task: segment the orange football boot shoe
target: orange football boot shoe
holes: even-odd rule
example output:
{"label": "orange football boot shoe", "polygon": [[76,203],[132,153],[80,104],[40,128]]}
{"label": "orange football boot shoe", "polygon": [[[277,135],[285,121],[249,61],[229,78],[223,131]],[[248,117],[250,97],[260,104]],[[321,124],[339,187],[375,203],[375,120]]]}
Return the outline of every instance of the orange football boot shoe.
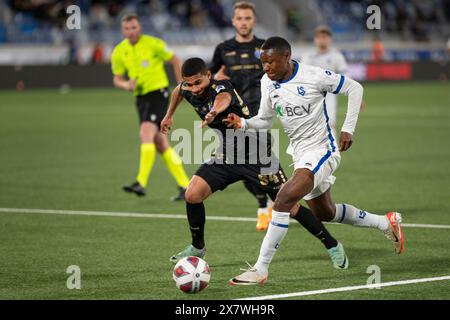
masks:
{"label": "orange football boot shoe", "polygon": [[397,254],[401,254],[404,250],[404,237],[401,226],[402,220],[401,214],[397,212],[388,212],[385,216],[389,223],[389,228],[383,232],[386,238],[393,241],[394,249]]}

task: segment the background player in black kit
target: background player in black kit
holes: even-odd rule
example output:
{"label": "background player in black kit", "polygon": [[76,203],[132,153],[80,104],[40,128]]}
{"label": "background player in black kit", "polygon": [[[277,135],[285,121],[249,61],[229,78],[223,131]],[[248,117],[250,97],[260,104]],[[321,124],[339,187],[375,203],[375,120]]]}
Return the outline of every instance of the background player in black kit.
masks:
{"label": "background player in black kit", "polygon": [[215,49],[212,60],[209,66],[210,71],[215,74],[214,79],[219,80],[229,80],[238,93],[246,103],[249,108],[251,113],[256,115],[259,109],[260,99],[260,80],[264,74],[259,56],[259,52],[264,40],[256,37],[253,33],[253,29],[256,23],[255,7],[252,3],[244,2],[237,2],[234,6],[234,11],[232,21],[236,33],[234,37],[219,44]]}
{"label": "background player in black kit", "polygon": [[[209,69],[213,73],[216,80],[229,80],[238,93],[245,102],[249,109],[251,117],[257,115],[259,108],[261,94],[260,91],[260,80],[264,73],[262,67],[259,57],[259,49],[265,41],[254,36],[253,29],[256,23],[255,8],[254,4],[243,1],[235,3],[233,13],[232,23],[236,31],[236,33],[234,37],[219,44],[216,48]],[[268,207],[268,200],[265,192],[244,181],[245,186],[258,200],[258,209],[257,213],[258,221],[256,227],[257,231],[262,231],[267,230],[270,219],[271,206]]]}
{"label": "background player in black kit", "polygon": [[[277,165],[271,174],[262,174],[263,163],[250,164],[247,160],[243,165],[234,161],[240,150],[234,139],[226,140],[226,130],[230,130],[223,121],[231,113],[235,113],[242,117],[249,118],[250,116],[246,105],[228,81],[211,80],[211,73],[207,69],[205,62],[199,58],[192,58],[185,61],[182,67],[182,76],[184,81],[173,90],[169,107],[165,117],[161,122],[161,131],[166,134],[171,128],[173,124],[173,114],[183,98],[189,102],[203,121],[202,127],[207,125],[211,128],[216,129],[223,142],[210,162],[201,165],[191,180],[185,194],[186,208],[192,239],[192,243],[185,249],[169,259],[174,263],[185,257],[190,256],[204,257],[206,253],[204,238],[205,208],[203,203],[210,195],[218,190],[223,190],[229,185],[242,179],[253,185],[257,185],[274,200],[280,188],[286,180],[283,170],[279,165],[278,159],[273,158]],[[312,234],[322,241],[327,249],[337,246],[337,241],[328,232],[320,221],[306,207],[300,207],[296,204],[292,209],[291,216],[298,221]],[[256,133],[249,136],[249,144],[257,145],[260,138]],[[249,160],[250,154],[246,147],[245,159]],[[231,144],[232,149],[227,149],[226,146]],[[228,150],[234,151],[232,155],[228,154]]]}

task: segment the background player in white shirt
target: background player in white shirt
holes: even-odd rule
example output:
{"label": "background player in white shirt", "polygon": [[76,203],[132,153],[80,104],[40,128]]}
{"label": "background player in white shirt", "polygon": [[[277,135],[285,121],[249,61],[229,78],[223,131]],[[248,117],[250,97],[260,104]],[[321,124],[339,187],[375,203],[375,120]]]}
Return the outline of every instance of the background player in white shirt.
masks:
{"label": "background player in white shirt", "polygon": [[[269,265],[278,247],[288,230],[290,209],[303,198],[314,213],[319,219],[358,226],[376,228],[382,231],[387,238],[393,241],[395,250],[399,254],[403,251],[404,243],[401,227],[401,215],[396,212],[390,212],[384,216],[370,213],[348,204],[335,204],[331,197],[331,187],[336,179],[333,175],[340,162],[340,151],[346,151],[351,147],[363,94],[363,88],[359,83],[342,75],[317,67],[301,64],[291,59],[291,47],[285,39],[278,37],[271,37],[262,46],[261,59],[265,73],[261,81],[262,100],[258,115],[249,119],[244,119],[230,113],[227,118],[228,126],[237,129],[269,129],[275,117],[279,118],[293,148],[294,174],[279,192],[274,204],[271,223],[261,246],[259,258],[255,265],[242,274],[230,280],[230,284],[239,285],[261,284],[267,281]],[[324,101],[325,95],[330,92],[348,95],[348,108],[346,117],[339,139],[339,147],[329,124],[329,119]],[[344,254],[342,262],[344,268],[348,267],[348,260]]]}
{"label": "background player in white shirt", "polygon": [[[345,74],[347,70],[347,63],[342,53],[336,49],[332,47],[332,31],[326,26],[320,26],[315,29],[314,44],[316,49],[312,52],[309,52],[304,55],[301,60],[302,63],[320,67],[321,68],[340,74]],[[334,129],[336,125],[338,108],[337,94],[327,94],[325,101],[327,106],[328,114],[330,120],[329,123],[332,129]]]}

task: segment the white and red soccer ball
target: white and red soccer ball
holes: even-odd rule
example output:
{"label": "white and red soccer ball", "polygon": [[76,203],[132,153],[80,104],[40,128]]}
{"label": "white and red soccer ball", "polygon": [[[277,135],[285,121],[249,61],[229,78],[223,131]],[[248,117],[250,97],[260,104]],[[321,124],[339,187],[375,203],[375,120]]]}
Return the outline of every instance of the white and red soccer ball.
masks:
{"label": "white and red soccer ball", "polygon": [[173,279],[177,287],[182,291],[186,293],[196,293],[204,289],[208,286],[211,277],[209,265],[202,259],[194,256],[190,256],[182,259],[176,264],[173,270]]}

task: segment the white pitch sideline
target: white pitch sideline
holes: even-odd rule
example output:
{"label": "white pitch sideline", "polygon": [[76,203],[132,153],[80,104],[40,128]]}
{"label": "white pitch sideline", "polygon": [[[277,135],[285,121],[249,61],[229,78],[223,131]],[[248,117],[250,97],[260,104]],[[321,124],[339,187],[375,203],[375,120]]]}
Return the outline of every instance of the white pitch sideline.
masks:
{"label": "white pitch sideline", "polygon": [[388,282],[376,284],[354,286],[350,286],[337,288],[333,288],[318,290],[298,292],[283,294],[279,294],[262,296],[241,298],[235,300],[265,300],[287,298],[306,296],[342,292],[359,290],[366,289],[371,289],[379,287],[384,287],[404,285],[421,283],[428,282],[450,280],[450,276],[440,276],[442,277],[437,277],[416,279]]}
{"label": "white pitch sideline", "polygon": [[[171,219],[186,219],[186,215],[182,214],[167,214],[145,213],[119,212],[88,211],[67,210],[49,209],[38,209],[16,208],[0,208],[0,213],[23,213],[46,214],[72,215],[93,216],[118,217],[150,218]],[[217,216],[208,215],[206,216],[206,220],[242,222],[256,222],[257,218],[243,217]],[[403,223],[402,227],[421,228],[446,229],[450,229],[450,225],[419,224]],[[341,224],[330,223],[330,224],[341,225]]]}

